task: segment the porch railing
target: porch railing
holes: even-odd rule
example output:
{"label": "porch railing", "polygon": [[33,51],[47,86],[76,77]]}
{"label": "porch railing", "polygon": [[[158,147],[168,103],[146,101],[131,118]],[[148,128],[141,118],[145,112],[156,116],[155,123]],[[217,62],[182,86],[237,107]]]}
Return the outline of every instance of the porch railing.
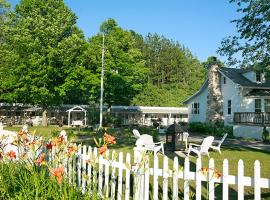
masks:
{"label": "porch railing", "polygon": [[263,125],[270,125],[270,113],[260,112],[235,112],[234,115],[234,123],[242,124],[246,124]]}

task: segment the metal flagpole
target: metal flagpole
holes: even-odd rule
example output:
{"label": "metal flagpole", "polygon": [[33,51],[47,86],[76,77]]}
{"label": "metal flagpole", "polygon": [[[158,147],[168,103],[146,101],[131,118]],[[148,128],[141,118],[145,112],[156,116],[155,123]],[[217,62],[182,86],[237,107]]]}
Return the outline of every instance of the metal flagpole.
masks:
{"label": "metal flagpole", "polygon": [[102,44],[102,63],[101,78],[101,84],[100,99],[100,120],[99,129],[102,128],[103,116],[103,94],[104,88],[103,84],[104,72],[104,50],[105,36],[103,32],[102,39],[103,37]]}

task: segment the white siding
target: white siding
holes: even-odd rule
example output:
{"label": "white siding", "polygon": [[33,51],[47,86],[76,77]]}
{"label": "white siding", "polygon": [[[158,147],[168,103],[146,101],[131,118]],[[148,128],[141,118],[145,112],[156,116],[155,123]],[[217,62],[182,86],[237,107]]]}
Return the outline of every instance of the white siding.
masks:
{"label": "white siding", "polygon": [[[197,96],[191,99],[188,103],[188,121],[191,122],[205,122],[206,120],[207,101],[208,89],[206,86],[201,93]],[[199,114],[192,114],[192,104],[195,103],[199,103]]]}

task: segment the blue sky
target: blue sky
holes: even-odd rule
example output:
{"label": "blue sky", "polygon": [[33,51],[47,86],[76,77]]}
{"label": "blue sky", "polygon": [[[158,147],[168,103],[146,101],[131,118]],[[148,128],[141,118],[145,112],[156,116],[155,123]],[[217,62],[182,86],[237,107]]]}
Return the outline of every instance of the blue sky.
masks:
{"label": "blue sky", "polygon": [[[236,33],[235,25],[229,22],[239,17],[236,11],[236,5],[228,3],[228,0],[141,0],[91,0],[65,0],[65,3],[75,12],[78,17],[78,25],[84,32],[87,37],[94,35],[99,31],[99,27],[102,22],[109,18],[114,18],[123,29],[131,29],[145,36],[148,33],[157,33],[171,39],[178,41],[190,49],[201,61],[205,61],[210,55],[217,55],[216,52],[220,45],[220,41],[225,37]],[[18,2],[18,0],[9,1],[13,4]],[[224,62],[226,58],[221,58]]]}

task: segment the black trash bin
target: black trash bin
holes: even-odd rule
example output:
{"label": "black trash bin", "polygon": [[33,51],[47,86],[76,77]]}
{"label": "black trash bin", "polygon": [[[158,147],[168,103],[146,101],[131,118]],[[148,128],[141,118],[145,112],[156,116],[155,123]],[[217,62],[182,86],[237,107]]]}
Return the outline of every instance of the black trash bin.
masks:
{"label": "black trash bin", "polygon": [[166,150],[171,151],[176,151],[185,150],[185,142],[183,140],[183,132],[184,132],[182,128],[179,123],[173,122],[175,123],[171,125],[167,128],[166,133],[166,144],[165,146]]}

